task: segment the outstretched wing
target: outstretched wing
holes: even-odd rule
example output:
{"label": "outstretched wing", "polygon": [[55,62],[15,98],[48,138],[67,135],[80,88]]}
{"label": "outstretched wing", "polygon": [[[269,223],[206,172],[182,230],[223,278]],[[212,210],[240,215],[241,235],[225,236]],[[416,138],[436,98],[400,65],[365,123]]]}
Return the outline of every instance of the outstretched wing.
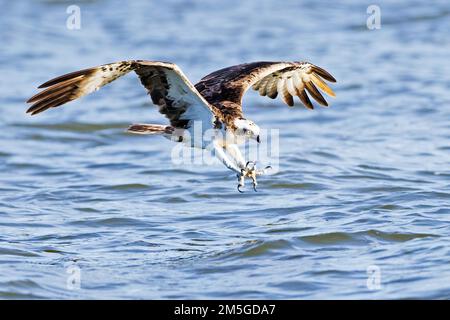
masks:
{"label": "outstretched wing", "polygon": [[178,67],[174,64],[165,62],[134,60],[113,63],[69,73],[46,82],[38,88],[47,88],[32,97],[26,102],[34,104],[26,111],[33,115],[44,111],[50,108],[54,108],[91,93],[131,71],[135,71],[150,95],[154,104],[159,105],[159,111],[169,119],[172,126],[182,128],[189,127],[190,121],[201,120],[207,120],[212,123],[213,114],[208,104]]}
{"label": "outstretched wing", "polygon": [[290,106],[294,105],[293,97],[298,96],[301,102],[308,108],[313,109],[313,105],[309,99],[308,94],[312,97],[320,104],[324,106],[329,105],[317,88],[318,87],[327,94],[334,97],[335,95],[331,89],[324,81],[336,82],[335,78],[329,73],[323,69],[308,62],[255,62],[233,66],[216,71],[208,75],[195,85],[197,89],[205,98],[210,103],[214,105],[222,105],[227,101],[241,105],[243,95],[250,86],[261,95],[274,99],[280,95],[285,103]]}

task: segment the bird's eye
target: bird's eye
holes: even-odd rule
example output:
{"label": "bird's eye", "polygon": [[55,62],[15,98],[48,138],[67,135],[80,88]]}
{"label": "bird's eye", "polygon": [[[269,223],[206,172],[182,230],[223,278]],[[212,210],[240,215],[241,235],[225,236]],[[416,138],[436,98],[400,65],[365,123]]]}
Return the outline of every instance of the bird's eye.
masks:
{"label": "bird's eye", "polygon": [[248,130],[244,128],[243,131],[244,134],[247,133]]}

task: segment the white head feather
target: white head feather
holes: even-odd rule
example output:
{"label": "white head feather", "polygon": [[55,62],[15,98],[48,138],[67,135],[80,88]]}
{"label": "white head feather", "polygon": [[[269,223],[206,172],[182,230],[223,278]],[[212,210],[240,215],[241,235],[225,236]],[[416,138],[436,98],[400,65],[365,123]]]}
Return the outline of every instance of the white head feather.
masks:
{"label": "white head feather", "polygon": [[259,142],[260,130],[259,126],[258,126],[252,121],[247,119],[241,118],[234,120],[235,127],[236,125],[235,135],[242,138],[247,139],[253,139]]}

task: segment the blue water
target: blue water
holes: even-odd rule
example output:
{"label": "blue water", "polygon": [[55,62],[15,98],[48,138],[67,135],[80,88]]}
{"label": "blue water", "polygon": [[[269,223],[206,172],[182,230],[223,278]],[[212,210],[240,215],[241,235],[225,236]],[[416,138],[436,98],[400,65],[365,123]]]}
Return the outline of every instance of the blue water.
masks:
{"label": "blue water", "polygon": [[[376,1],[381,9],[381,29],[368,30],[366,9],[373,1],[221,1],[114,1],[0,1],[0,298],[90,299],[221,298],[353,299],[450,298],[450,22],[449,1]],[[134,136],[123,132],[133,122],[164,122],[134,75],[130,75],[81,100],[32,118],[25,114],[25,100],[36,92],[37,85],[55,76],[82,68],[125,59],[165,60],[177,63],[194,83],[211,71],[230,65],[259,60],[307,60],[327,69],[338,79],[330,108],[290,109],[281,103],[248,92],[243,103],[246,114],[263,128],[280,128],[280,172],[259,179],[259,193],[237,194],[234,174],[220,166],[207,167],[174,165],[171,160],[172,144],[162,138]],[[81,30],[66,29],[67,8],[72,3],[81,8]]]}

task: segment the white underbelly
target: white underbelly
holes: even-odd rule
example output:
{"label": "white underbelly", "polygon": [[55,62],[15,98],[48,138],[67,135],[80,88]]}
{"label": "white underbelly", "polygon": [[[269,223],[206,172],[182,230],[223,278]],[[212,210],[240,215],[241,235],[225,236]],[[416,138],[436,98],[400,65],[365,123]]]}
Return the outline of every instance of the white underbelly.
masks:
{"label": "white underbelly", "polygon": [[226,131],[222,129],[210,129],[202,131],[191,128],[175,131],[171,136],[167,136],[167,138],[175,142],[182,143],[188,147],[204,149],[208,149],[213,148],[213,143],[220,145],[224,147],[228,144],[236,144],[241,145],[247,140],[243,137],[238,137],[228,131],[228,136]]}

